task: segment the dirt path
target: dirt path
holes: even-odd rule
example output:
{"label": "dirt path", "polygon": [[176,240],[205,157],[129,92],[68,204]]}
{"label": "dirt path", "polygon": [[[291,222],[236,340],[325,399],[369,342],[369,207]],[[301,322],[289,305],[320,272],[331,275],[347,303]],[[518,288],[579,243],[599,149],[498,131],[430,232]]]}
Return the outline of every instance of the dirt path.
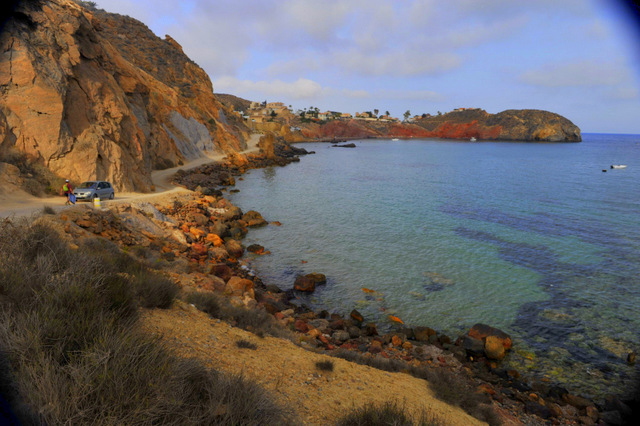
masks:
{"label": "dirt path", "polygon": [[[188,170],[202,165],[220,161],[227,155],[220,153],[193,160],[181,166],[163,170],[152,171],[151,176],[152,183],[155,187],[155,192],[150,193],[128,192],[116,193],[116,199],[110,201],[106,200],[102,203],[113,203],[139,201],[143,200],[150,201],[158,197],[188,191],[183,188],[175,186],[170,183],[172,177],[178,169]],[[4,191],[0,190],[0,218],[15,216],[28,216],[48,206],[58,211],[74,206],[65,206],[65,198],[60,196],[41,198],[33,196],[23,191],[15,189]],[[241,154],[259,152],[258,144],[261,134],[252,134],[247,143],[247,149],[239,153]],[[87,203],[77,203],[82,205]]]}

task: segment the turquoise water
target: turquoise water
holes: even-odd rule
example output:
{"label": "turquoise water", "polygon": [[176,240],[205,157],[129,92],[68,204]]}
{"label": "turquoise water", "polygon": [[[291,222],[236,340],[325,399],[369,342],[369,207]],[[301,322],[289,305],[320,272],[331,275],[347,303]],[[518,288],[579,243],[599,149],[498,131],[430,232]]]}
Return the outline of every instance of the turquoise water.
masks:
{"label": "turquoise water", "polygon": [[[333,149],[327,144],[303,144],[304,149],[317,151],[286,167],[254,170],[246,174],[230,199],[244,210],[258,209],[268,221],[279,221],[283,224],[250,231],[244,244],[261,243],[272,254],[249,259],[250,265],[267,282],[289,290],[297,274],[315,272],[326,273],[329,282],[311,295],[299,295],[299,301],[312,307],[347,314],[354,308],[383,328],[392,327],[387,318],[390,313],[399,317],[409,326],[426,325],[455,337],[479,321],[502,329],[514,336],[516,355],[506,363],[592,396],[630,385],[636,370],[625,363],[627,353],[640,348],[640,195],[640,136],[585,134],[583,143],[565,144],[420,140],[398,141],[356,141],[357,149]],[[628,164],[626,169],[610,170],[610,164]]]}

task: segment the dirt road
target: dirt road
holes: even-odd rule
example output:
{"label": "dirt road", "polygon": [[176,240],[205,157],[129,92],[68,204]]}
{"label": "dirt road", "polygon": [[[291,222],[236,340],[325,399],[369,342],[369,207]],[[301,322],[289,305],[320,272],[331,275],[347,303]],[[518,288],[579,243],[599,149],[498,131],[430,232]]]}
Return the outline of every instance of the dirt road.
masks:
{"label": "dirt road", "polygon": [[[148,193],[130,192],[116,193],[116,200],[106,200],[101,202],[108,203],[129,202],[142,200],[149,201],[156,197],[174,193],[187,192],[188,190],[171,184],[171,178],[178,169],[188,170],[202,165],[220,161],[227,155],[223,153],[219,153],[193,160],[181,166],[163,170],[152,171],[151,180],[155,187],[155,192]],[[65,198],[61,196],[41,198],[33,196],[21,190],[4,191],[0,190],[0,218],[7,217],[28,216],[48,206],[57,211],[74,206],[65,206]],[[259,152],[258,144],[261,134],[252,134],[247,143],[247,149],[239,153],[243,154]],[[79,206],[87,203],[78,202]]]}

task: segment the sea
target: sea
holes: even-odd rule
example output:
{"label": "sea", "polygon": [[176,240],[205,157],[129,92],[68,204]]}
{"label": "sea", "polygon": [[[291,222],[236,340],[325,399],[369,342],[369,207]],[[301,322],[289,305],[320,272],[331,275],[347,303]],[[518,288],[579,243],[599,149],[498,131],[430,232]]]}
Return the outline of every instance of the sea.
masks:
{"label": "sea", "polygon": [[[326,274],[328,282],[309,295],[297,294],[296,303],[348,316],[354,308],[383,332],[396,328],[388,315],[398,316],[408,327],[428,326],[455,339],[477,323],[485,323],[509,333],[515,342],[512,352],[503,362],[505,368],[516,368],[523,376],[541,379],[596,400],[610,394],[627,397],[638,380],[639,366],[627,364],[628,354],[640,350],[640,135],[584,134],[582,143],[477,142],[433,139],[383,140],[355,140],[356,148],[336,148],[327,143],[307,143],[298,145],[316,154],[302,156],[300,163],[249,171],[237,183],[230,200],[244,211],[257,210],[269,221],[281,221],[281,226],[271,225],[250,231],[243,244],[261,243],[271,254],[248,257],[248,266],[266,283],[290,290],[297,275],[315,272]],[[611,169],[611,165],[627,165],[622,169]]]}

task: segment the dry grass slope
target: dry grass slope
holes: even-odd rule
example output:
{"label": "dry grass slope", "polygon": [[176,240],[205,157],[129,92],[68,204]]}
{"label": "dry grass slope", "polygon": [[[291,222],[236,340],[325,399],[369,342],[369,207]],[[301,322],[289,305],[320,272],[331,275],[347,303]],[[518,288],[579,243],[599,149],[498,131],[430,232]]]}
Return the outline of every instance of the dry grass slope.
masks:
{"label": "dry grass slope", "polygon": [[[164,278],[138,264],[111,244],[93,241],[76,251],[69,249],[59,233],[42,218],[32,224],[4,221],[0,226],[0,331],[0,391],[21,423],[29,424],[287,424],[291,422],[287,412],[278,406],[261,387],[239,375],[219,373],[194,360],[177,358],[156,339],[142,332],[138,324],[138,308],[141,304],[150,307],[166,306],[176,291]],[[161,295],[157,298],[149,297],[154,291]]]}

